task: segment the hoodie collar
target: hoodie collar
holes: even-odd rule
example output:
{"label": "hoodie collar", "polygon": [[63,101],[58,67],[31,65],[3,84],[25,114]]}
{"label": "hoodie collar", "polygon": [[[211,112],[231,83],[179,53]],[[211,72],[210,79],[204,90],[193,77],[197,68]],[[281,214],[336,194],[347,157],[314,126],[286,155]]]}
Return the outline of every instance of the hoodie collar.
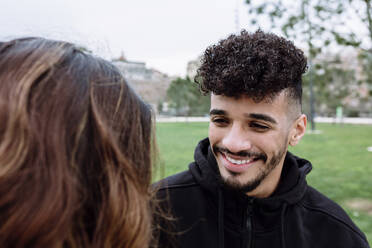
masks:
{"label": "hoodie collar", "polygon": [[[194,155],[195,163],[190,164],[189,168],[196,181],[207,191],[211,193],[217,201],[218,217],[218,238],[219,248],[225,248],[224,236],[225,222],[225,217],[229,219],[229,223],[234,223],[236,219],[239,222],[242,218],[234,218],[231,214],[227,216],[224,213],[225,208],[232,208],[227,213],[233,213],[239,215],[239,210],[244,204],[233,204],[234,200],[239,200],[245,202],[248,200],[252,203],[252,199],[240,192],[226,192],[225,188],[221,187],[220,180],[220,176],[216,160],[211,150],[208,138],[199,142]],[[285,216],[286,210],[289,204],[293,204],[297,202],[302,198],[306,191],[306,174],[311,171],[311,164],[307,160],[301,159],[287,152],[281,176],[278,187],[269,198],[254,199],[256,203],[262,206],[261,210],[271,208],[280,209],[281,248],[286,248],[285,239]],[[264,209],[264,206],[269,207]]]}

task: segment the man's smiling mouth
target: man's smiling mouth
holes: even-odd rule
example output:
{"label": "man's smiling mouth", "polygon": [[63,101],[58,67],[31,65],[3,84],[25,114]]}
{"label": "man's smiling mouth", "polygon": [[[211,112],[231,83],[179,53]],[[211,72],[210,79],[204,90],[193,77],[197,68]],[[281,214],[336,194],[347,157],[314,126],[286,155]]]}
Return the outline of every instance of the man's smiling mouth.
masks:
{"label": "man's smiling mouth", "polygon": [[237,165],[247,164],[251,162],[252,161],[254,161],[254,158],[250,159],[245,159],[237,160],[239,159],[234,159],[230,157],[226,154],[223,154],[226,159],[230,162]]}
{"label": "man's smiling mouth", "polygon": [[221,163],[221,165],[231,172],[238,173],[240,173],[246,170],[252,166],[253,166],[256,161],[261,160],[265,163],[267,158],[265,154],[257,152],[243,151],[242,151],[235,153],[230,152],[228,149],[214,145],[213,149],[216,155],[219,153],[224,162]]}
{"label": "man's smiling mouth", "polygon": [[258,159],[252,158],[254,157],[250,158],[239,159],[230,157],[228,154],[224,153],[220,153],[220,155],[222,159],[222,161],[221,165],[227,169],[231,173],[241,173],[245,171],[249,168],[254,165],[254,162]]}

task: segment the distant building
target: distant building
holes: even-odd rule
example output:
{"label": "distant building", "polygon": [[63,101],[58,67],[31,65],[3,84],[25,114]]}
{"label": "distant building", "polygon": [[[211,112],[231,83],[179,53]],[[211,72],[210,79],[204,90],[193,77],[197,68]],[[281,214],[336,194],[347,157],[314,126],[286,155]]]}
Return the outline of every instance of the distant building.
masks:
{"label": "distant building", "polygon": [[142,99],[151,105],[154,111],[157,111],[158,104],[164,102],[166,97],[166,93],[169,86],[174,77],[170,77],[166,74],[154,69],[147,68],[145,62],[137,62],[129,61],[124,59],[113,60],[113,64],[121,71],[131,87],[136,91],[136,93],[142,97]]}
{"label": "distant building", "polygon": [[146,64],[143,62],[123,61],[113,61],[113,62],[124,74],[127,80],[151,80],[152,78],[152,74],[153,74],[152,70],[146,68]]}

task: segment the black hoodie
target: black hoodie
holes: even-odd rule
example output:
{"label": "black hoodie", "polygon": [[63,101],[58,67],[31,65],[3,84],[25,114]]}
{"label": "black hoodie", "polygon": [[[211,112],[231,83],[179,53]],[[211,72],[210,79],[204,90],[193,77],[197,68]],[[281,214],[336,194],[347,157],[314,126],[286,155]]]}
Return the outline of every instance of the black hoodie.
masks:
{"label": "black hoodie", "polygon": [[310,162],[299,158],[288,152],[285,159],[280,181],[278,186],[274,193],[268,198],[256,198],[248,197],[244,193],[230,190],[222,186],[215,158],[211,151],[208,139],[204,139],[197,146],[194,157],[195,161],[189,165],[189,170],[169,177],[159,182],[159,198],[163,199],[163,207],[171,212],[174,218],[162,228],[159,247],[206,248],[249,248],[270,248],[274,247],[287,248],[342,248],[365,248],[369,247],[365,236],[353,223],[341,207],[308,185],[305,178],[312,168]]}

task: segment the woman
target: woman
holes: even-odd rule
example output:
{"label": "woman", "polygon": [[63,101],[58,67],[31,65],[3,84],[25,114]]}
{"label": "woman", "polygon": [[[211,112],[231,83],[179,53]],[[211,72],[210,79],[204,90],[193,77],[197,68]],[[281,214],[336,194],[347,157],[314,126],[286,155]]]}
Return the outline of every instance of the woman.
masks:
{"label": "woman", "polygon": [[0,247],[148,247],[151,237],[151,214],[149,202],[151,195],[149,189],[151,179],[152,141],[152,115],[150,110],[129,87],[118,70],[109,62],[85,53],[70,43],[48,40],[40,38],[26,38],[14,40],[0,44],[0,217]]}

